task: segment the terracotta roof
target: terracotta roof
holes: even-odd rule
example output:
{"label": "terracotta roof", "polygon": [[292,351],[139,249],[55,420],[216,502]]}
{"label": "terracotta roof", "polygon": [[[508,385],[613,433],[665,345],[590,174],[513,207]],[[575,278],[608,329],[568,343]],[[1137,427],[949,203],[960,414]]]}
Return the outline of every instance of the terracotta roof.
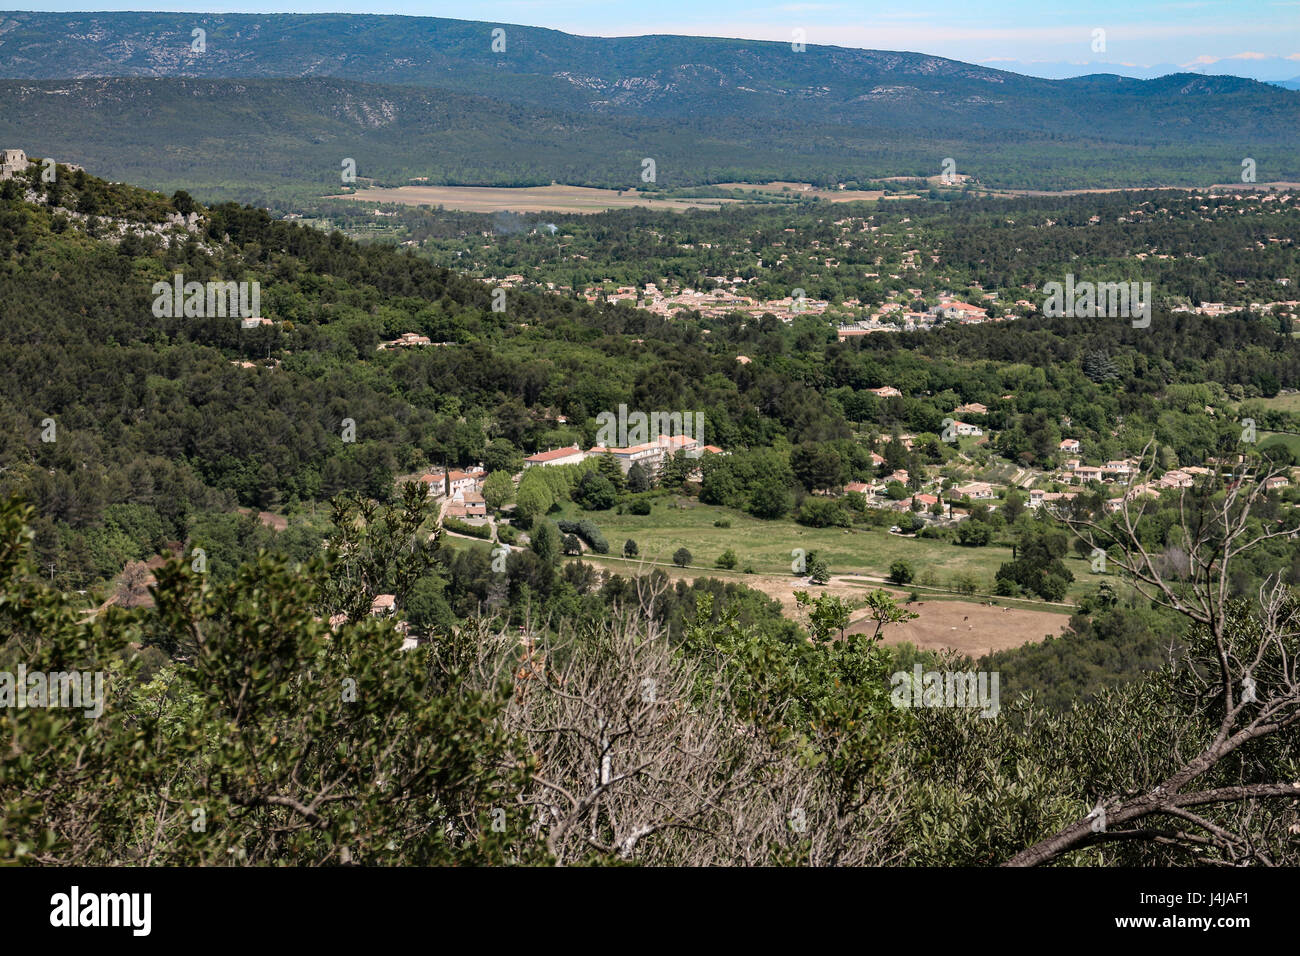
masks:
{"label": "terracotta roof", "polygon": [[527,457],[524,461],[536,463],[541,463],[571,456],[577,454],[581,454],[582,450],[577,445],[564,448],[538,453]]}

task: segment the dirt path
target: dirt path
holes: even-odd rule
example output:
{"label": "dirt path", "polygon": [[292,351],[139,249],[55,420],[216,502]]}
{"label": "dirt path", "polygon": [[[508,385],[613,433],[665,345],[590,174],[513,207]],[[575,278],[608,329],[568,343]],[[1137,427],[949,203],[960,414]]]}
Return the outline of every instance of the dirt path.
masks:
{"label": "dirt path", "polygon": [[[1068,627],[1068,614],[1016,606],[990,605],[989,600],[927,600],[923,599],[905,606],[919,615],[917,619],[888,627],[882,637],[886,644],[910,643],[927,650],[952,649],[974,657],[1040,641],[1047,635],[1058,636]],[[885,581],[865,575],[833,576],[825,587],[810,586],[805,579],[787,575],[757,574],[736,575],[703,569],[657,566],[673,580],[692,580],[705,576],[736,581],[779,601],[787,617],[800,620],[794,593],[801,590],[816,594],[827,593],[847,600],[860,599],[871,589],[882,585]],[[866,611],[856,611],[852,617],[851,632],[859,633],[874,629]],[[884,585],[884,590],[905,602],[910,591]]]}
{"label": "dirt path", "polygon": [[[1060,636],[1066,629],[1069,618],[1067,614],[989,598],[970,600],[927,599],[923,594],[919,601],[904,606],[919,616],[914,620],[887,627],[882,639],[888,644],[910,643],[919,648],[930,650],[950,649],[975,657],[1040,641],[1047,635]],[[832,576],[826,586],[809,585],[807,579],[784,574],[738,574],[703,568],[685,568],[645,561],[623,560],[585,553],[579,558],[627,574],[644,573],[657,568],[674,581],[711,577],[743,584],[780,602],[784,614],[792,620],[803,621],[795,599],[795,591],[834,595],[846,600],[859,600],[872,589],[881,588],[903,603],[914,588],[900,589],[882,579],[863,574]],[[854,611],[849,629],[852,634],[875,630],[866,610]],[[1057,604],[1062,610],[1073,605]]]}

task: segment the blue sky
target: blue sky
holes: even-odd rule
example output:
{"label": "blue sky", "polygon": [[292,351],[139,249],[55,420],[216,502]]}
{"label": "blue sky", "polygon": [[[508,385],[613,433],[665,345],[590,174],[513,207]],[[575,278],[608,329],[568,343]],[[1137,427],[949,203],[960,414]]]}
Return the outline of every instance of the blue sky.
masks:
{"label": "blue sky", "polygon": [[[925,52],[988,65],[1071,64],[1079,67],[1113,64],[1141,67],[1158,65],[1201,66],[1217,72],[1250,74],[1253,67],[1300,77],[1300,0],[1086,0],[1076,3],[1030,0],[920,0],[905,3],[822,0],[765,3],[761,0],[503,0],[482,3],[399,0],[301,0],[284,4],[261,4],[224,0],[199,0],[42,2],[27,1],[22,8],[53,11],[150,9],[195,12],[290,12],[393,13],[544,26],[582,35],[611,36],[671,33],[790,41],[796,28],[804,31],[807,43]],[[1094,30],[1105,30],[1105,52],[1094,51]]]}

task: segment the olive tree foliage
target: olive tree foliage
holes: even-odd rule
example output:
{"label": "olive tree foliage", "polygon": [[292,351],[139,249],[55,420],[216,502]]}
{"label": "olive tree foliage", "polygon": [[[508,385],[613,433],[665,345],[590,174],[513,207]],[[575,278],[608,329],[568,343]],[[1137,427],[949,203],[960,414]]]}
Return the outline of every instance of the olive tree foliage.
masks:
{"label": "olive tree foliage", "polygon": [[[856,653],[844,641],[796,639],[779,647],[703,599],[684,643],[675,647],[656,615],[653,578],[641,578],[640,602],[605,621],[509,629],[494,619],[473,620],[405,653],[391,619],[355,615],[377,588],[397,588],[419,569],[426,503],[412,498],[388,512],[341,504],[325,560],[297,567],[265,555],[217,585],[182,560],[159,567],[150,606],[85,615],[40,579],[30,561],[29,513],[11,504],[0,510],[0,652],[34,669],[79,668],[107,671],[106,707],[96,719],[68,709],[0,708],[0,862],[53,864],[204,865],[453,865],[622,862],[646,864],[887,863],[887,836],[901,812],[900,788],[883,755],[897,716],[889,710],[879,648],[863,635]],[[160,652],[162,634],[174,635],[175,657]]]}
{"label": "olive tree foliage", "polygon": [[[319,610],[329,594],[351,593],[337,581],[327,588],[321,567],[293,567],[267,556],[240,569],[230,582],[216,587],[188,564],[174,560],[157,571],[153,608],[85,615],[32,574],[24,524],[30,514],[11,504],[0,509],[0,654],[33,670],[82,670],[107,672],[103,713],[94,718],[74,709],[0,707],[0,862],[71,865],[350,864],[481,864],[545,860],[545,848],[515,829],[494,827],[492,810],[518,789],[530,766],[528,755],[499,722],[510,688],[468,689],[456,674],[432,672],[417,653],[404,653],[391,621],[344,622],[332,631]],[[143,645],[157,630],[179,634],[185,655],[160,664],[156,650]],[[376,571],[344,569],[343,584],[369,581]],[[401,519],[418,527],[418,513]]]}
{"label": "olive tree foliage", "polygon": [[332,531],[325,543],[330,572],[322,578],[318,605],[326,616],[341,612],[353,623],[363,620],[370,613],[372,600],[380,593],[396,594],[399,606],[413,584],[432,567],[434,548],[442,530],[439,525],[428,536],[420,533],[431,515],[433,504],[427,484],[406,481],[395,504],[383,506],[356,494],[340,495],[331,502]]}

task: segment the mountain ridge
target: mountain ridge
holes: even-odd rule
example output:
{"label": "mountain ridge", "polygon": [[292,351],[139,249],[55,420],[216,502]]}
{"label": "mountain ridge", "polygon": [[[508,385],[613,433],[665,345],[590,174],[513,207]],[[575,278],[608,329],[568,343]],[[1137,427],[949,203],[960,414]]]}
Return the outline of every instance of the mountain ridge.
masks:
{"label": "mountain ridge", "polygon": [[[23,108],[0,114],[0,140],[38,154],[84,157],[105,175],[162,186],[191,185],[206,193],[257,201],[260,194],[226,189],[234,180],[317,191],[345,156],[367,161],[370,177],[396,185],[418,177],[444,185],[535,185],[556,182],[621,188],[639,184],[642,158],[655,158],[664,188],[732,181],[799,180],[826,185],[892,175],[936,175],[947,156],[983,183],[1014,187],[1205,185],[1237,178],[1243,157],[1257,160],[1261,181],[1300,179],[1300,93],[1238,77],[1178,74],[1145,81],[1107,74],[1048,81],[925,54],[810,46],[802,53],[778,42],[656,35],[626,38],[585,38],[541,28],[433,18],[330,14],[64,14],[0,13],[0,93]],[[224,178],[217,168],[226,156],[244,175]],[[505,29],[505,52],[491,52],[494,29]],[[204,29],[202,53],[191,49],[191,32]],[[360,111],[353,117],[339,111],[339,102]]]}

